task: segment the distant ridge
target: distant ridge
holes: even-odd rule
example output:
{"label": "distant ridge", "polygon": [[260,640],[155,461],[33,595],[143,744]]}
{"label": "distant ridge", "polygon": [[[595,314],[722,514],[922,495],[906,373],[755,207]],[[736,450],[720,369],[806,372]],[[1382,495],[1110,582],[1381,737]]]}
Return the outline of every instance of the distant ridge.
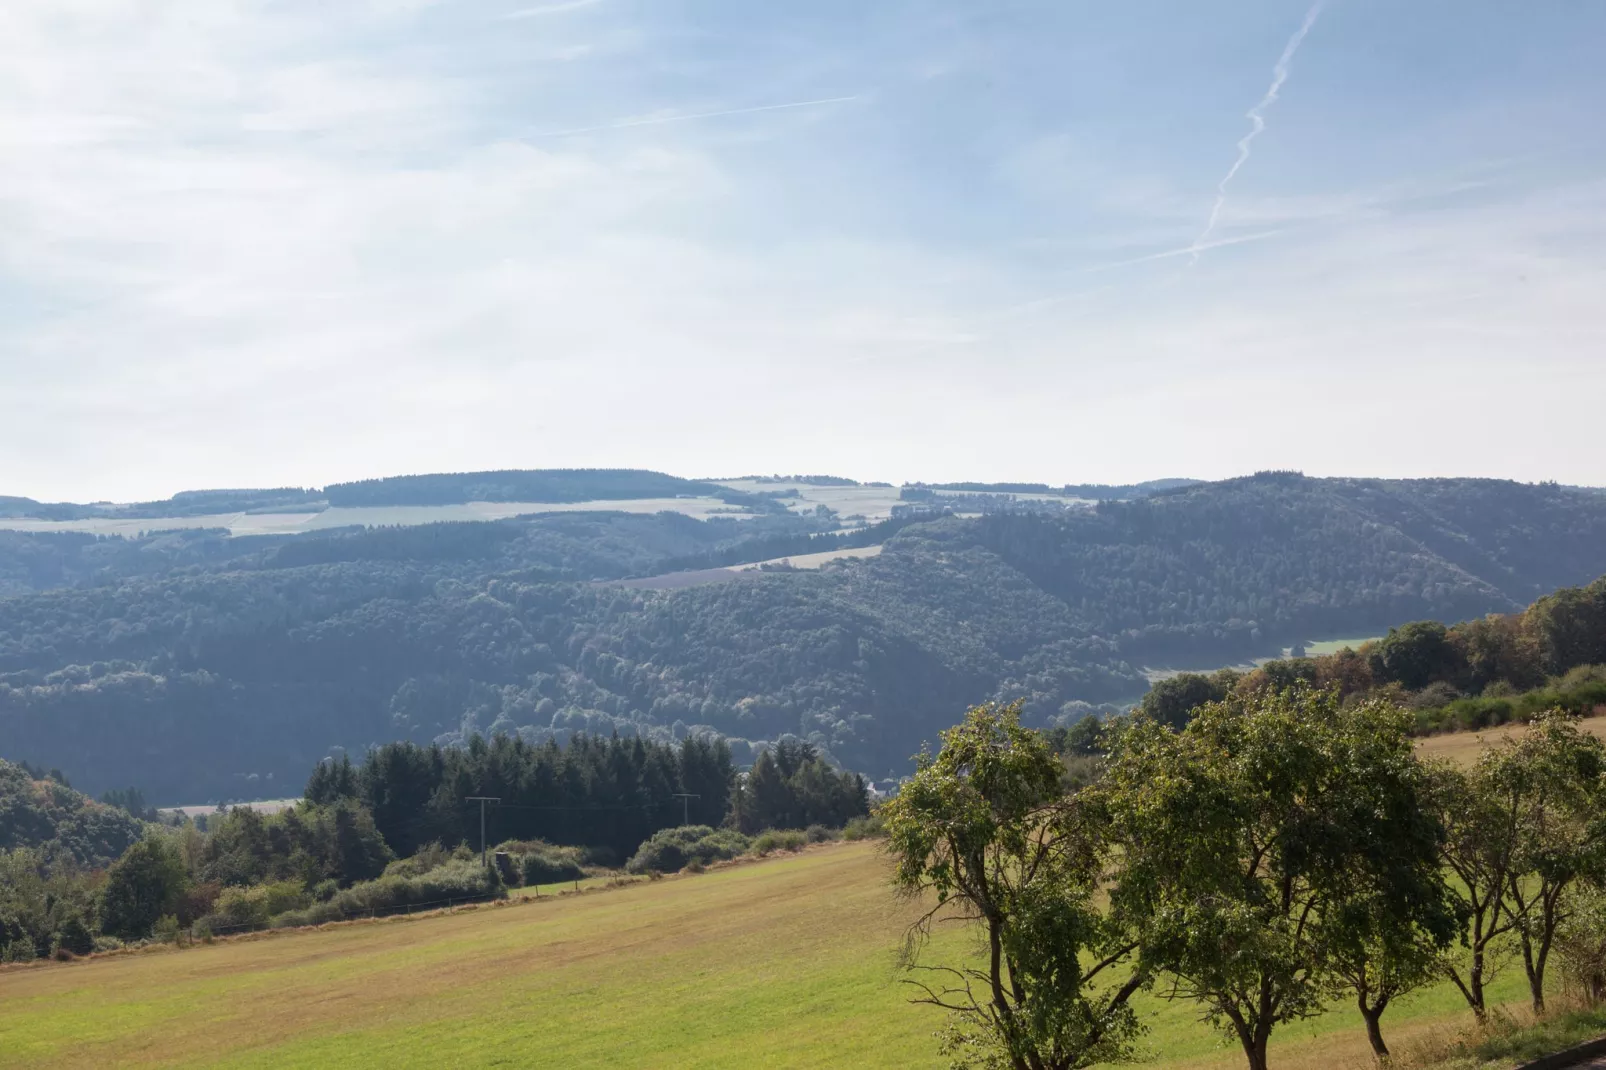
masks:
{"label": "distant ridge", "polygon": [[630,469],[535,469],[393,476],[329,485],[324,492],[331,506],[346,507],[461,504],[472,501],[566,503],[600,500],[628,500],[686,495],[723,497],[733,492],[708,482],[690,480],[655,471]]}

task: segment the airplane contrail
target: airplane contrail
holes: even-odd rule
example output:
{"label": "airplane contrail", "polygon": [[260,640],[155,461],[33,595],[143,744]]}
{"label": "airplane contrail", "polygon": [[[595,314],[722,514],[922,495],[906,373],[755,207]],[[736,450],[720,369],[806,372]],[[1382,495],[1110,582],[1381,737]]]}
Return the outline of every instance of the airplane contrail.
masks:
{"label": "airplane contrail", "polygon": [[857,95],[843,96],[697,113],[691,113],[633,119],[586,127],[544,132],[528,135],[536,138],[569,136],[586,133],[738,115],[850,102],[858,99]]}
{"label": "airplane contrail", "polygon": [[1237,142],[1238,155],[1231,167],[1218,184],[1217,196],[1205,227],[1193,244],[1190,264],[1195,263],[1216,226],[1226,201],[1228,185],[1250,157],[1252,141],[1266,128],[1264,113],[1278,99],[1280,91],[1289,75],[1291,61],[1301,44],[1316,22],[1325,4],[1325,0],[1318,0],[1307,13],[1300,27],[1289,40],[1274,68],[1272,81],[1264,97],[1245,115],[1251,122],[1251,130]]}

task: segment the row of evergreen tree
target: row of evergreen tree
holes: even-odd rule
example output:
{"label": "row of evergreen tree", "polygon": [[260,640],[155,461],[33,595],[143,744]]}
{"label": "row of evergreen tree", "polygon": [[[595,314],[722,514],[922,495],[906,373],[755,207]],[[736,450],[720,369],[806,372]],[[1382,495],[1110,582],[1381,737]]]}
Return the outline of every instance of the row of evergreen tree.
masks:
{"label": "row of evergreen tree", "polygon": [[657,830],[686,824],[733,825],[750,832],[765,828],[802,828],[817,823],[838,826],[868,810],[867,788],[861,776],[836,772],[809,744],[788,740],[762,755],[749,776],[739,777],[727,743],[697,735],[671,745],[643,739],[576,735],[564,747],[552,740],[536,745],[515,737],[473,738],[462,748],[396,742],[374,749],[356,766],[348,758],[320,763],[310,777],[304,797],[315,807],[348,798],[360,802],[391,849],[404,858],[426,843],[480,842],[481,798],[495,801],[484,803],[485,842],[539,839],[558,844],[606,848],[623,860]]}

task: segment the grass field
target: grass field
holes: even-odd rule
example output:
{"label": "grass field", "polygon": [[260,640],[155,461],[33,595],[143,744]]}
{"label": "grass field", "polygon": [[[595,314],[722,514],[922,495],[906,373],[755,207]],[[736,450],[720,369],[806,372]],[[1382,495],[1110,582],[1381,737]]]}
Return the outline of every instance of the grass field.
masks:
{"label": "grass field", "polygon": [[1374,641],[1381,637],[1372,636],[1355,638],[1326,640],[1306,644],[1306,653],[1308,657],[1313,657],[1334,654],[1345,648],[1358,650],[1365,643]]}
{"label": "grass field", "polygon": [[[895,973],[896,950],[913,907],[889,893],[886,864],[874,844],[842,844],[704,874],[434,917],[388,920],[73,963],[0,968],[0,1063],[7,1067],[81,1066],[376,1067],[643,1067],[670,1068],[941,1067],[932,1037],[941,1013],[909,1004]],[[1150,1066],[1238,1067],[1242,1056],[1197,1020],[1195,1007],[1143,997]],[[1321,1018],[1285,1027],[1274,1040],[1274,1066],[1329,1070],[1370,1066],[1357,1016],[1346,1006]],[[1394,1041],[1461,1026],[1468,1017],[1454,992],[1443,986],[1408,999],[1389,1011],[1384,1027]],[[1495,988],[1499,999],[1517,999],[1521,973],[1508,971]],[[944,937],[940,950],[951,957],[969,946],[957,931]]]}
{"label": "grass field", "polygon": [[[1418,751],[1427,756],[1450,759],[1462,764],[1472,764],[1485,745],[1493,745],[1515,734],[1526,731],[1526,726],[1519,722],[1478,731],[1457,732],[1425,737],[1417,743]],[[1582,729],[1602,739],[1606,739],[1606,716],[1598,716],[1583,719],[1577,722]]]}

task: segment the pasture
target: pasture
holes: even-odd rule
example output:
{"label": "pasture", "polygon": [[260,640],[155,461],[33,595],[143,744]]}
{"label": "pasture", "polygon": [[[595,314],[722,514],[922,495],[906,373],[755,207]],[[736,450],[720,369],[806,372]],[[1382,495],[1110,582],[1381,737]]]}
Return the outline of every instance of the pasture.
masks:
{"label": "pasture", "polygon": [[[183,1066],[276,1067],[699,1067],[942,1067],[933,1038],[941,1012],[910,1005],[896,970],[898,947],[914,907],[893,897],[877,844],[827,845],[796,855],[669,879],[436,916],[383,920],[90,960],[0,969],[0,1063],[8,1067]],[[1230,1067],[1242,1065],[1240,1053],[1199,1021],[1196,1007],[1144,995],[1139,1011],[1149,1026],[1147,1066]],[[1370,1067],[1358,1016],[1346,1003],[1320,1018],[1284,1027],[1273,1040],[1274,1067]],[[1384,1020],[1391,1041],[1459,1027],[1469,1018],[1452,989],[1442,986],[1402,1001]],[[971,946],[956,929],[940,937],[939,950],[950,960]],[[1521,970],[1508,970],[1496,984],[1499,999],[1518,998]]]}
{"label": "pasture", "polygon": [[1346,648],[1357,650],[1365,643],[1372,642],[1381,637],[1372,636],[1368,637],[1334,639],[1308,643],[1305,647],[1307,657],[1314,657],[1334,654]]}
{"label": "pasture", "polygon": [[[1523,723],[1511,723],[1482,730],[1457,732],[1424,737],[1417,742],[1418,752],[1427,757],[1446,758],[1461,764],[1470,765],[1476,760],[1483,747],[1495,745],[1505,739],[1527,730]],[[1578,723],[1583,730],[1606,740],[1606,715],[1581,719]]]}

